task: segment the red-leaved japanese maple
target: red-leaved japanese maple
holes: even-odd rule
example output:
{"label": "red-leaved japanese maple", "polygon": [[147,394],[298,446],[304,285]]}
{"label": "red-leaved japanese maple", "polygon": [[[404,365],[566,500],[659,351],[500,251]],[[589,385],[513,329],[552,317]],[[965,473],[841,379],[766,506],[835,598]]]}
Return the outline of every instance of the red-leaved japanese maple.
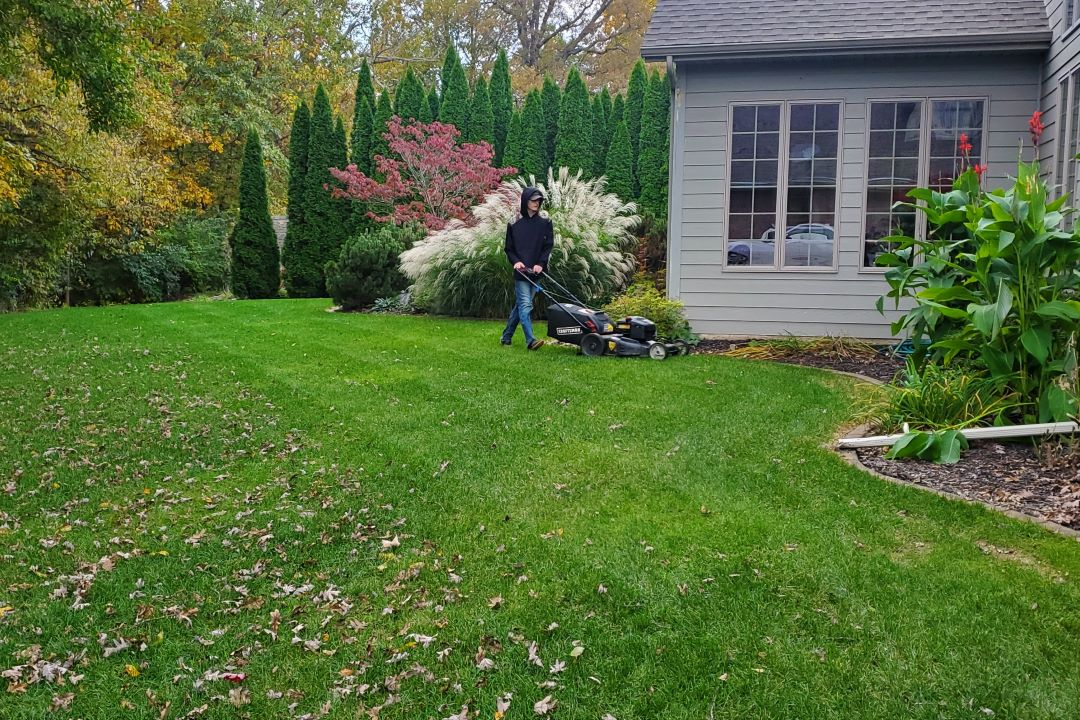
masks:
{"label": "red-leaved japanese maple", "polygon": [[493,149],[487,142],[458,144],[459,132],[455,126],[438,122],[405,124],[395,115],[388,123],[385,136],[393,157],[375,156],[377,173],[386,179],[381,182],[365,175],[352,164],[344,170],[332,168],[330,173],[344,184],[344,189],[334,189],[335,196],[352,198],[367,203],[369,217],[379,222],[405,223],[419,221],[432,230],[442,229],[450,219],[469,220],[469,209],[481,202],[485,195],[496,189],[503,178],[516,172],[514,168],[492,168]]}

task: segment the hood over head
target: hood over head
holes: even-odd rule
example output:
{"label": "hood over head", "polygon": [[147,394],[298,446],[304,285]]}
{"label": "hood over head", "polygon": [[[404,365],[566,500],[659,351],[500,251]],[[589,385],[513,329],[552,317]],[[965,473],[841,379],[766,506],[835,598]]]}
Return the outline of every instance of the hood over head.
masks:
{"label": "hood over head", "polygon": [[522,191],[520,205],[520,212],[523,217],[528,217],[528,201],[535,195],[539,195],[541,199],[541,208],[545,199],[542,191],[534,187],[527,187]]}

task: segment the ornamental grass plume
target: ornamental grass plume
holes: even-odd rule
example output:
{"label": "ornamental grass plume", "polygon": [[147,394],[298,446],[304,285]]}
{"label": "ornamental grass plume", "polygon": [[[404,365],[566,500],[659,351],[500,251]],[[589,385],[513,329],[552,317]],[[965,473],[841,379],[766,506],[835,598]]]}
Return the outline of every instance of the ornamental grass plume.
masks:
{"label": "ornamental grass plume", "polygon": [[414,303],[434,313],[482,317],[502,317],[512,305],[512,270],[503,250],[507,225],[519,216],[521,191],[527,186],[539,187],[546,197],[543,210],[554,222],[555,242],[548,268],[554,278],[585,303],[598,303],[606,300],[625,285],[634,267],[632,230],[639,222],[634,203],[627,203],[605,191],[604,179],[582,180],[580,171],[571,177],[567,168],[561,168],[556,179],[549,168],[546,184],[540,184],[530,175],[528,186],[521,178],[506,182],[472,209],[473,224],[454,219],[401,255],[401,269],[413,283]]}

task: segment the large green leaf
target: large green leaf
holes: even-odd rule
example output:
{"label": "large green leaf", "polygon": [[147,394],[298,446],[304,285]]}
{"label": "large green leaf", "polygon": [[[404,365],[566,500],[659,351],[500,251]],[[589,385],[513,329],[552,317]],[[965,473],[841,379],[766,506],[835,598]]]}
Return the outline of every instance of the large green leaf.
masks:
{"label": "large green leaf", "polygon": [[1008,376],[1013,373],[1013,358],[1009,355],[1000,350],[989,345],[984,345],[981,350],[980,355],[986,367],[990,370],[991,374],[999,378]]}
{"label": "large green leaf", "polygon": [[952,286],[950,287],[936,287],[926,288],[918,293],[917,297],[936,302],[947,302],[953,300],[966,300],[974,302],[980,299],[967,288],[960,286]]}
{"label": "large green leaf", "polygon": [[1026,350],[1037,360],[1040,365],[1044,364],[1049,353],[1052,341],[1051,333],[1048,327],[1042,326],[1028,328],[1021,336],[1021,343]]}
{"label": "large green leaf", "polygon": [[1048,318],[1058,318],[1072,320],[1080,320],[1080,301],[1070,300],[1071,301],[1054,300],[1044,303],[1035,309],[1036,314]]}
{"label": "large green leaf", "polygon": [[911,457],[916,457],[932,442],[933,438],[931,434],[921,431],[912,431],[902,436],[892,447],[886,455],[887,458],[892,459]]}
{"label": "large green leaf", "polygon": [[972,323],[979,332],[984,336],[992,340],[996,335],[997,328],[996,323],[996,304],[978,304],[972,303],[967,306],[967,310],[971,317]]}
{"label": "large green leaf", "polygon": [[1075,417],[1077,409],[1077,397],[1067,392],[1057,384],[1050,384],[1039,399],[1039,422],[1065,422]]}

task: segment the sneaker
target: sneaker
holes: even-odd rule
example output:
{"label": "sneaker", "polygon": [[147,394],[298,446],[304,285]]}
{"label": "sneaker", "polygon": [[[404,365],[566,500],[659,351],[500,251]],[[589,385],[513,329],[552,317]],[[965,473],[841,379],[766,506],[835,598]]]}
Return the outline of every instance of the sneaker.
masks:
{"label": "sneaker", "polygon": [[506,339],[500,339],[500,344],[504,346],[509,346],[511,345],[511,341]]}
{"label": "sneaker", "polygon": [[543,340],[539,339],[535,339],[527,345],[528,350],[537,350],[545,344]]}

